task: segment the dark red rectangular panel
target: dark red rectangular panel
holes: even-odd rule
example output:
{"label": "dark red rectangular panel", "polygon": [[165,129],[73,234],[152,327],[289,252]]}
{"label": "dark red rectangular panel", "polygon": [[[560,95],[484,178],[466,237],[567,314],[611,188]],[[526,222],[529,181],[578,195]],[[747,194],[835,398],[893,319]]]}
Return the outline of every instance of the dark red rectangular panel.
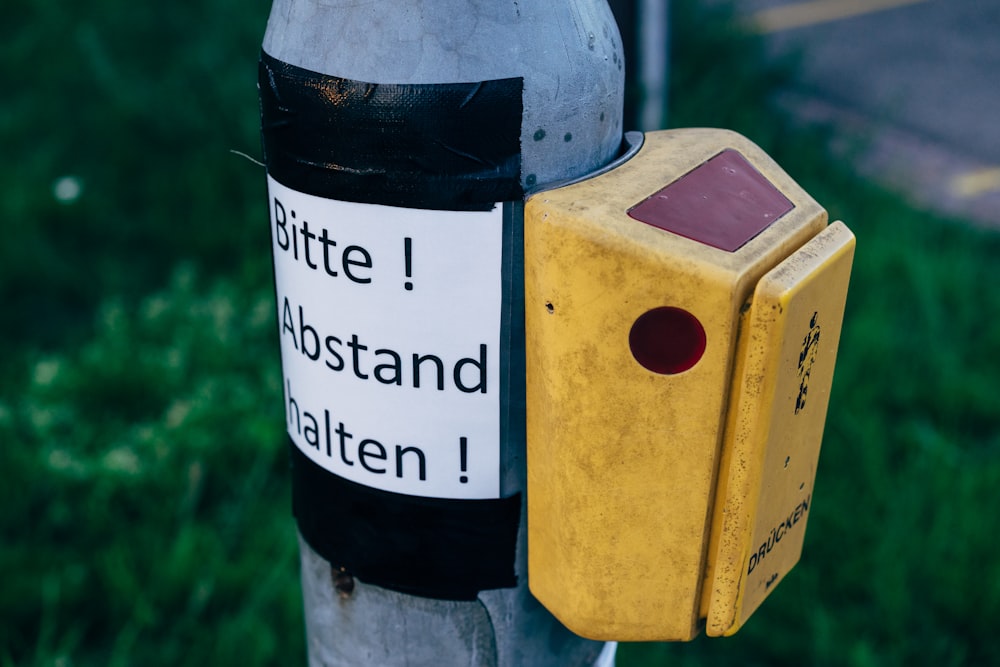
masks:
{"label": "dark red rectangular panel", "polygon": [[795,206],[792,202],[735,150],[728,148],[630,209],[628,215],[637,220],[702,243],[731,252],[738,249]]}

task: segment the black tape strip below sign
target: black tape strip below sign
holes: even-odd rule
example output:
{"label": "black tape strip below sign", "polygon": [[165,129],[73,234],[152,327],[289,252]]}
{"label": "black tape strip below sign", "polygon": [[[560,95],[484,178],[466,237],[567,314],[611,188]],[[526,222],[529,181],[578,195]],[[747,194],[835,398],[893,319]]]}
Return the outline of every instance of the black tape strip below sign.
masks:
{"label": "black tape strip below sign", "polygon": [[262,139],[265,162],[269,174],[284,185],[303,192],[332,199],[430,209],[461,210],[489,210],[495,202],[522,199],[520,143],[523,79],[515,78],[469,83],[402,84],[361,82],[323,74],[284,63],[262,52],[259,69]]}
{"label": "black tape strip below sign", "polygon": [[343,568],[365,582],[412,595],[449,600],[474,600],[481,590],[513,587],[517,585],[514,562],[521,507],[520,494],[495,500],[453,500],[395,494],[350,482],[321,468],[290,442],[292,467],[293,509],[302,538],[335,568]]}

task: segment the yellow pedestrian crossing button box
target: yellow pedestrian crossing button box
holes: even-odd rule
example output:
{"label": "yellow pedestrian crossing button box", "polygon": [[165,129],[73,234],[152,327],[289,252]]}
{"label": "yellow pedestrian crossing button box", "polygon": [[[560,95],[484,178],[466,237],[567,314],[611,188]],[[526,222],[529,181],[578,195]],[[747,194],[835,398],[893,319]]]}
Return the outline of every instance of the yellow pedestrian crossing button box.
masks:
{"label": "yellow pedestrian crossing button box", "polygon": [[798,560],[813,499],[812,494],[854,248],[854,236],[840,221],[827,226],[827,213],[760,149],[736,133],[719,130],[677,130],[647,134],[638,153],[620,166],[591,179],[531,196],[525,206],[525,287],[527,367],[528,575],[531,592],[572,631],[596,639],[631,641],[692,639],[703,628],[712,636],[733,634]]}

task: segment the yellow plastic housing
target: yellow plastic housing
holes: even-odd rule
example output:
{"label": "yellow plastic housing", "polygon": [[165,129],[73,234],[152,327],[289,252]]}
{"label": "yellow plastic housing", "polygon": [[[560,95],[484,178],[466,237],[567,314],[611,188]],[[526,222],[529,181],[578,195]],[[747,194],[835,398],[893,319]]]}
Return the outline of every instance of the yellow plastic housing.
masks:
{"label": "yellow plastic housing", "polygon": [[[692,639],[708,619],[709,634],[733,633],[798,558],[808,510],[795,507],[811,493],[840,323],[853,238],[841,223],[827,229],[826,212],[755,145],[736,133],[719,130],[677,130],[647,134],[640,152],[628,162],[598,177],[531,197],[525,206],[525,266],[527,361],[528,573],[531,592],[564,624],[578,634],[595,639],[631,641]],[[727,150],[734,150],[791,203],[791,209],[731,251],[631,218],[627,212]],[[674,373],[653,372],[638,362],[629,344],[630,330],[642,314],[666,306],[692,314],[705,330],[705,351],[690,369]],[[799,316],[818,312],[823,342],[810,350],[806,408],[793,417],[786,414],[787,386],[801,386],[797,356],[810,327]],[[795,526],[768,550],[768,534],[790,510]],[[834,297],[811,285],[826,284],[828,263],[836,264]],[[743,575],[763,538],[765,552],[748,577]],[[836,259],[812,259],[837,246]]]}

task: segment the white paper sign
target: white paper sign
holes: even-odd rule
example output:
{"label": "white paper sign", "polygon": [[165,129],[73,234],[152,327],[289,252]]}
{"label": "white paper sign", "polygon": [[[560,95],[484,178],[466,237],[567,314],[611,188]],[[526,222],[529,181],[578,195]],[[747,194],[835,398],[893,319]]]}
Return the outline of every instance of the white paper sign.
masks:
{"label": "white paper sign", "polygon": [[295,444],[315,463],[340,476],[366,486],[409,495],[462,499],[499,498],[500,414],[500,340],[502,297],[502,206],[487,212],[434,211],[336,201],[297,192],[268,177],[278,316],[288,432]]}

